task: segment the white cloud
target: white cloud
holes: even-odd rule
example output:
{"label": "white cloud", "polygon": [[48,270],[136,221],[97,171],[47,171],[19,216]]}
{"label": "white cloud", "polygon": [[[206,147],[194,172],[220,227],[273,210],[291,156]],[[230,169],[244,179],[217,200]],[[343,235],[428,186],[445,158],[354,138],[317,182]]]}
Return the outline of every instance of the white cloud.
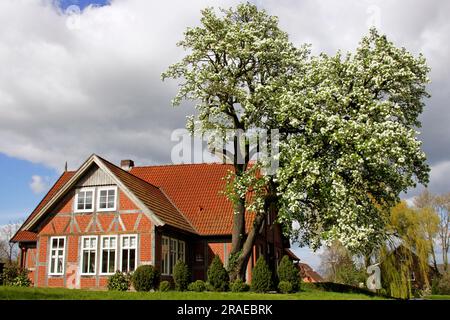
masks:
{"label": "white cloud", "polygon": [[37,175],[33,175],[32,178],[32,179],[29,185],[34,194],[39,194],[47,190],[49,186],[48,183],[49,178],[44,178],[41,176]]}
{"label": "white cloud", "polygon": [[[0,152],[18,158],[46,165],[61,170],[67,160],[70,169],[74,169],[92,153],[98,153],[116,162],[131,157],[138,164],[169,161],[172,145],[170,135],[173,129],[184,127],[185,116],[193,112],[193,107],[171,108],[170,101],[177,89],[174,82],[161,82],[160,73],[183,56],[183,51],[175,46],[186,27],[198,24],[201,8],[208,6],[230,7],[238,1],[179,0],[165,1],[128,0],[112,1],[111,5],[98,8],[87,8],[75,23],[50,5],[52,0],[0,1],[0,21],[4,22],[0,32],[0,137]],[[447,109],[450,93],[446,87],[450,80],[450,69],[444,67],[450,54],[450,46],[446,40],[450,31],[450,20],[446,19],[450,3],[434,0],[429,1],[347,0],[343,1],[325,0],[283,1],[259,0],[254,2],[280,18],[280,26],[287,31],[296,44],[311,42],[315,53],[322,51],[332,53],[339,49],[350,50],[356,47],[359,40],[367,31],[368,22],[378,20],[380,27],[395,43],[417,53],[423,51],[432,68],[430,90],[433,96],[428,102],[423,117],[422,137],[431,166],[450,160],[450,151],[446,146],[450,145],[450,113]],[[432,179],[438,178],[439,191],[450,191],[450,180],[442,179],[433,174]]]}
{"label": "white cloud", "polygon": [[85,9],[79,19],[78,28],[72,28],[68,17],[58,12],[50,5],[51,1],[19,0],[21,1],[0,1],[0,19],[5,25],[0,31],[0,63],[3,67],[0,78],[0,151],[11,156],[47,165],[61,170],[66,160],[73,169],[94,152],[116,161],[130,157],[141,163],[168,161],[170,154],[170,133],[174,128],[184,127],[186,115],[192,113],[192,107],[173,109],[169,102],[176,92],[175,82],[161,83],[160,75],[170,64],[178,61],[184,52],[174,44],[181,39],[186,27],[197,24],[200,16],[200,9],[210,5],[220,5],[218,1],[199,0],[186,2],[181,0],[162,2],[135,0],[114,1],[111,6]]}

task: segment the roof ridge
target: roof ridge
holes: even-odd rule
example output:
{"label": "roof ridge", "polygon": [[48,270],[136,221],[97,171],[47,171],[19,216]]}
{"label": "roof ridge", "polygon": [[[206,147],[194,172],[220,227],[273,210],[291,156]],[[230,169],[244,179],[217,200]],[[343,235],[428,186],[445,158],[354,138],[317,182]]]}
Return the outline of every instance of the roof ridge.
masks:
{"label": "roof ridge", "polygon": [[157,186],[137,176],[126,170],[125,170],[109,161],[97,155],[97,157],[101,159],[101,160],[110,164],[111,165],[115,166],[116,168],[121,170],[127,174],[155,188],[159,190],[161,190],[160,187]]}
{"label": "roof ridge", "polygon": [[218,162],[214,162],[210,163],[203,162],[201,163],[190,163],[172,164],[162,164],[152,165],[134,166],[132,169],[132,170],[136,168],[143,168],[162,167],[174,167],[178,166],[179,167],[184,166],[188,166],[207,165],[232,165],[230,164]]}

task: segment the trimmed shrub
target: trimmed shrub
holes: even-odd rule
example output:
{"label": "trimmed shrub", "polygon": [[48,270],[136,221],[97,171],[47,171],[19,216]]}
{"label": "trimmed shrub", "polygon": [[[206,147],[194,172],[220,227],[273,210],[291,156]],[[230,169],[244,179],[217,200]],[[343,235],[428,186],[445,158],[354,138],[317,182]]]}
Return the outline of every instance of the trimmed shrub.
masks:
{"label": "trimmed shrub", "polygon": [[130,278],[129,274],[124,273],[118,270],[116,273],[110,276],[107,281],[107,286],[108,290],[113,291],[126,291],[129,289],[130,285]]}
{"label": "trimmed shrub", "polygon": [[241,279],[237,279],[234,281],[230,282],[230,288],[232,292],[245,292],[250,290],[250,286],[242,280]]}
{"label": "trimmed shrub", "polygon": [[280,281],[278,285],[278,288],[280,292],[284,293],[284,294],[293,292],[293,286],[291,282],[287,281]]}
{"label": "trimmed shrub", "polygon": [[140,265],[133,273],[131,279],[133,286],[136,291],[149,291],[156,288],[158,286],[160,277],[159,271],[155,269],[152,265]]}
{"label": "trimmed shrub", "polygon": [[174,267],[173,280],[174,278],[175,288],[177,291],[183,291],[187,290],[189,282],[190,282],[190,274],[187,266],[183,261],[179,260]]}
{"label": "trimmed shrub", "polygon": [[256,264],[253,270],[252,277],[251,286],[251,290],[255,292],[268,292],[271,288],[271,282],[272,274],[263,256],[260,256],[258,259]]}
{"label": "trimmed shrub", "polygon": [[216,255],[213,260],[209,268],[207,273],[208,277],[208,281],[212,287],[214,291],[227,291],[228,287],[229,280],[229,276],[228,273],[224,267],[218,255]]}
{"label": "trimmed shrub", "polygon": [[17,264],[7,263],[9,264],[5,264],[3,271],[2,277],[2,281],[4,285],[12,285],[14,281],[14,279],[19,275],[19,271],[20,269]]}
{"label": "trimmed shrub", "polygon": [[159,291],[164,292],[170,291],[171,287],[171,285],[169,281],[162,281],[159,286]]}
{"label": "trimmed shrub", "polygon": [[4,285],[24,287],[28,287],[32,285],[32,281],[29,279],[28,275],[29,271],[28,270],[24,268],[20,268],[17,264],[13,264],[11,263],[4,266],[2,277],[2,281]]}
{"label": "trimmed shrub", "polygon": [[188,289],[190,291],[201,292],[206,291],[206,286],[205,282],[201,280],[198,280],[189,284]]}
{"label": "trimmed shrub", "polygon": [[291,283],[292,287],[292,291],[298,291],[299,289],[300,282],[299,271],[292,262],[286,254],[282,259],[279,265],[278,270],[278,278],[280,282],[287,282]]}

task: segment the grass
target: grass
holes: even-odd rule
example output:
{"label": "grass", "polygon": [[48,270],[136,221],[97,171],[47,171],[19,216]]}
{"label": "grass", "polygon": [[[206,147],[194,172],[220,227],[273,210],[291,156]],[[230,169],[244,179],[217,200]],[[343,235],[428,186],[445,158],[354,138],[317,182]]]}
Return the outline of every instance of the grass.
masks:
{"label": "grass", "polygon": [[425,296],[424,299],[429,300],[450,300],[450,295],[427,295],[429,296]]}
{"label": "grass", "polygon": [[173,291],[165,292],[129,292],[99,291],[56,288],[25,288],[4,286],[0,286],[0,300],[361,300],[384,299],[377,296],[371,296],[361,293],[346,293],[330,292],[316,289],[309,287],[305,287],[301,292],[292,294],[263,294],[248,292],[241,293],[223,292],[177,292]]}

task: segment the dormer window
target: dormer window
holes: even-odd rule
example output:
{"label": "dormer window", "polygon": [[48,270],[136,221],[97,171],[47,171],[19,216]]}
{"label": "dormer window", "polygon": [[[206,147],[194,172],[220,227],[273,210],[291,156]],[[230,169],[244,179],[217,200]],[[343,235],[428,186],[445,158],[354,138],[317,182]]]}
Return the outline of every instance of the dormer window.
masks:
{"label": "dormer window", "polygon": [[77,191],[75,199],[75,212],[93,212],[94,206],[93,208],[94,200],[94,188],[82,188]]}
{"label": "dormer window", "polygon": [[113,186],[109,186],[111,187],[102,187],[98,189],[98,206],[97,210],[100,211],[112,211],[116,210],[116,203],[117,187]]}

